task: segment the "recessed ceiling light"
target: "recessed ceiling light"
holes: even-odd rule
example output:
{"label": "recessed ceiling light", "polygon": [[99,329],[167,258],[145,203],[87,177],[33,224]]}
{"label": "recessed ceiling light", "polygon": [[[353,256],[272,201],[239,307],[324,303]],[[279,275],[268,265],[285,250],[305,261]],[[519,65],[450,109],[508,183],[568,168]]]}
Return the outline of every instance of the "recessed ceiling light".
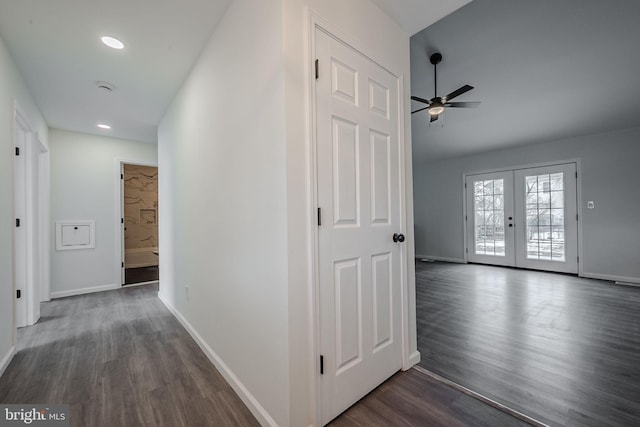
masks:
{"label": "recessed ceiling light", "polygon": [[111,129],[111,126],[104,124],[97,124],[97,128],[98,127],[102,129],[106,129],[105,130]]}
{"label": "recessed ceiling light", "polygon": [[118,49],[119,50],[125,48],[124,43],[117,39],[109,36],[104,36],[100,39],[104,44],[114,49]]}

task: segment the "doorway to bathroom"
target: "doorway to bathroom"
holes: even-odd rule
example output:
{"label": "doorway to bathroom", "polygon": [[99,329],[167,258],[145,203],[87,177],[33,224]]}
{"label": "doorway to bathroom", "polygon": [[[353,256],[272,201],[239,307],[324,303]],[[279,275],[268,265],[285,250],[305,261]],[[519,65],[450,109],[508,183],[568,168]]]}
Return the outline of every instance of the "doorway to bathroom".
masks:
{"label": "doorway to bathroom", "polygon": [[122,264],[122,286],[155,282],[159,281],[158,213],[158,170],[157,166],[121,162],[121,172],[120,176],[121,186]]}

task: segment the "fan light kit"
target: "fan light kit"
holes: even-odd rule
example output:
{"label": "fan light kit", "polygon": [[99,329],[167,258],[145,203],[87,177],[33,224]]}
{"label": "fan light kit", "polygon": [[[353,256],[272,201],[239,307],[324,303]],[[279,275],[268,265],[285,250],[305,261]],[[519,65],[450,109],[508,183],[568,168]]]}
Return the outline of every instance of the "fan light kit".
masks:
{"label": "fan light kit", "polygon": [[429,100],[415,96],[411,96],[412,100],[422,103],[427,105],[427,106],[412,112],[412,114],[426,110],[430,118],[430,123],[436,121],[439,117],[448,107],[455,108],[468,108],[477,107],[481,102],[449,102],[453,99],[473,89],[473,87],[469,85],[465,85],[443,97],[439,97],[437,94],[437,65],[441,62],[443,57],[440,53],[435,53],[430,56],[430,61],[434,68],[434,97]]}
{"label": "fan light kit", "polygon": [[100,38],[102,39],[101,40],[105,45],[114,49],[120,50],[124,48],[125,47],[123,42],[115,38],[108,36],[104,36]]}

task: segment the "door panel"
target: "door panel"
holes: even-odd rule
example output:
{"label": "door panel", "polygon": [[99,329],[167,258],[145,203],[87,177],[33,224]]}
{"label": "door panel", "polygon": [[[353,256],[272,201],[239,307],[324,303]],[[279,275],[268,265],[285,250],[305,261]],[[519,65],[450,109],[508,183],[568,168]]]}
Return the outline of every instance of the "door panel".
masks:
{"label": "door panel", "polygon": [[468,258],[470,262],[474,262],[510,266],[514,266],[513,196],[513,176],[511,172],[500,172],[496,173],[468,176],[466,180],[468,213],[467,218],[467,230],[469,241],[469,249]]}
{"label": "door panel", "polygon": [[524,219],[516,231],[516,245],[518,249],[516,255],[516,263],[519,267],[571,273],[578,273],[577,252],[577,230],[576,167],[574,163],[547,167],[516,170],[514,173],[516,201],[516,216]]}
{"label": "door panel", "polygon": [[318,251],[320,299],[320,347],[324,362],[324,372],[322,376],[322,422],[327,423],[403,367],[400,310],[402,244],[393,242],[393,233],[400,233],[400,149],[398,135],[398,79],[356,51],[318,30],[316,52],[320,64],[319,77],[316,81],[318,204],[322,211],[322,224],[318,230]]}
{"label": "door panel", "polygon": [[360,264],[360,259],[335,262],[335,277],[334,281],[336,293],[335,305],[336,317],[336,356],[336,368],[339,373],[362,361],[362,346],[363,336],[362,329],[361,306],[362,298]]}
{"label": "door panel", "polygon": [[577,251],[577,183],[575,163],[466,176],[468,261],[473,262],[572,273],[578,273]]}
{"label": "door panel", "polygon": [[360,205],[359,188],[360,167],[359,162],[359,146],[358,125],[340,118],[333,117],[333,167],[334,175],[333,179],[334,209],[335,225],[354,226],[358,225]]}

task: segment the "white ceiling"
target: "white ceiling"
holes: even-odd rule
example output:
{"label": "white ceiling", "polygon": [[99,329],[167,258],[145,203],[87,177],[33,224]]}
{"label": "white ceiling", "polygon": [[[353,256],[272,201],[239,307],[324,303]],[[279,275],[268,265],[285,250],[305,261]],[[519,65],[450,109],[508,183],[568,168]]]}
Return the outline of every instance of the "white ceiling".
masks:
{"label": "white ceiling", "polygon": [[[0,0],[0,35],[5,42],[50,127],[155,143],[157,136],[157,125],[171,100],[179,88],[225,10],[230,0],[112,0],[105,2],[90,0]],[[104,35],[111,35],[122,40],[127,45],[123,51],[116,51],[103,46],[99,38]],[[111,93],[96,89],[95,82],[99,80],[110,81],[117,89]],[[98,121],[112,125],[112,130],[105,132],[95,128]]]}
{"label": "white ceiling", "polygon": [[[460,101],[482,101],[481,107],[474,109],[450,109],[444,112],[444,126],[428,126],[425,112],[412,115],[412,136],[415,162],[421,163],[523,144],[555,140],[640,125],[640,0],[547,0],[525,1],[501,0],[475,0],[411,38],[411,94],[427,98],[433,97],[433,67],[428,60],[429,54],[439,50],[445,58],[438,68],[438,88],[440,97],[467,83],[476,88],[455,100]],[[420,103],[412,102],[413,109],[420,107]]]}
{"label": "white ceiling", "polygon": [[371,0],[376,4],[388,15],[392,17],[410,36],[420,31],[454,11],[473,0]]}
{"label": "white ceiling", "polygon": [[[48,124],[56,128],[154,143],[157,138],[157,126],[170,102],[181,85],[231,0],[113,0],[106,2],[91,0],[0,0],[0,35],[5,42]],[[411,35],[472,0],[372,0]],[[102,45],[99,38],[104,35],[112,35],[127,44],[123,51],[115,51]],[[96,88],[96,81],[108,81],[117,88],[111,93]],[[105,123],[113,126],[110,131],[98,130],[96,123]]]}

